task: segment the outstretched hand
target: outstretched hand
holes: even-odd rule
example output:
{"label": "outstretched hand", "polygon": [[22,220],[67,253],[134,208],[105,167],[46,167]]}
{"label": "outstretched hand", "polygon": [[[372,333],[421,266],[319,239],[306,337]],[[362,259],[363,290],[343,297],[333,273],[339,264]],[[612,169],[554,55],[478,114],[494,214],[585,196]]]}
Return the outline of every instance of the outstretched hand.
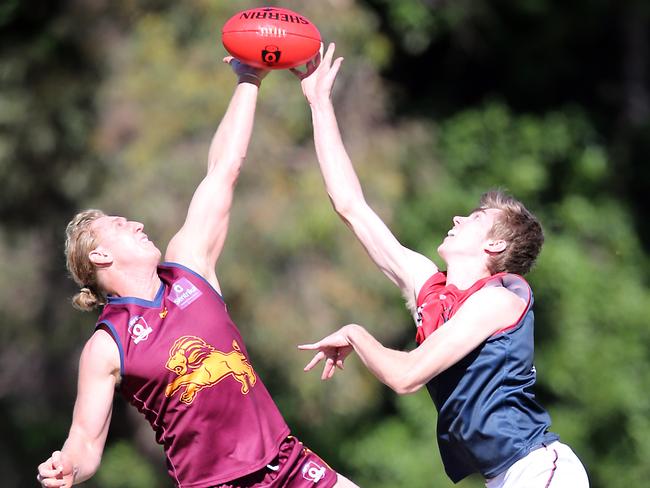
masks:
{"label": "outstretched hand", "polygon": [[73,485],[74,477],[74,472],[72,464],[65,454],[60,451],[54,451],[52,456],[38,466],[38,471],[37,480],[43,487],[55,487],[68,488]]}
{"label": "outstretched hand", "polygon": [[259,87],[264,77],[268,74],[268,70],[253,67],[242,62],[232,56],[227,56],[223,58],[223,62],[224,62],[230,65],[233,71],[238,77],[239,82],[247,82],[252,83]]}
{"label": "outstretched hand", "polygon": [[327,336],[316,343],[300,345],[297,347],[302,350],[316,350],[318,351],[311,361],[305,366],[304,371],[309,371],[315,367],[320,361],[325,360],[324,368],[321,377],[322,380],[327,380],[333,377],[337,367],[342,370],[344,367],[344,361],[349,354],[353,351],[353,347],[349,342],[346,335],[347,325],[336,332]]}
{"label": "outstretched hand", "polygon": [[305,65],[305,71],[301,71],[295,68],[290,69],[301,81],[302,90],[309,103],[313,105],[320,101],[327,100],[331,97],[331,92],[338,72],[343,61],[343,57],[338,57],[333,61],[335,47],[335,43],[330,43],[325,54],[323,56],[323,44],[317,55]]}

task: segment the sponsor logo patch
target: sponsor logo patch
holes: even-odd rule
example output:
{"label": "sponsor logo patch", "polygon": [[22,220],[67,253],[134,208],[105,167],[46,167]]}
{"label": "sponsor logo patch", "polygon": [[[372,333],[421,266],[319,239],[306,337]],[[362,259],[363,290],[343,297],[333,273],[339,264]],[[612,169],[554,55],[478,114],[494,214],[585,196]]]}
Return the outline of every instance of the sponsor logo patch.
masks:
{"label": "sponsor logo patch", "polygon": [[202,295],[202,292],[186,278],[183,277],[173,283],[168,297],[173,301],[173,303],[182,309],[187,307]]}

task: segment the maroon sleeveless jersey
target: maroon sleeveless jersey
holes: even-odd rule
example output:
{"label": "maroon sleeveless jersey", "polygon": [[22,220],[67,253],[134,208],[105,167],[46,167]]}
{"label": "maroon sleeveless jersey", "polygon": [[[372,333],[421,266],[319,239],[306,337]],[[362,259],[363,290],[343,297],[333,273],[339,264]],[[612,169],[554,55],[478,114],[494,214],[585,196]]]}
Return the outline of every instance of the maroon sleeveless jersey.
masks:
{"label": "maroon sleeveless jersey", "polygon": [[162,285],[153,301],[124,297],[110,297],[96,325],[108,329],[119,349],[121,364],[120,393],[145,416],[156,433],[156,440],[164,447],[169,473],[179,487],[196,488],[208,487],[238,478],[266,466],[277,455],[281,442],[289,433],[289,429],[269,394],[252,366],[240,333],[230,317],[223,299],[203,277],[179,264],[165,263],[157,268]]}

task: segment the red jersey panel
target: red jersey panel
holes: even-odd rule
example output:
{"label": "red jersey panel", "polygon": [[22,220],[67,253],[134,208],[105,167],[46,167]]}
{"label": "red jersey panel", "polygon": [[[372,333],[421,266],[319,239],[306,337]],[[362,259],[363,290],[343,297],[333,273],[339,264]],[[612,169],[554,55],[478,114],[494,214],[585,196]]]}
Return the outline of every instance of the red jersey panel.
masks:
{"label": "red jersey panel", "polygon": [[289,429],[269,394],[252,366],[241,335],[229,315],[223,299],[204,278],[179,264],[165,263],[157,268],[162,285],[154,301],[125,297],[110,297],[96,325],[107,328],[118,345],[121,358],[121,394],[145,416],[155,431],[157,441],[165,448],[169,473],[179,487],[200,488],[212,486],[238,478],[264,467],[277,456],[280,444],[289,433]]}
{"label": "red jersey panel", "polygon": [[446,272],[437,272],[426,281],[418,293],[417,302],[417,324],[416,341],[419,345],[433,332],[452,317],[462,305],[472,294],[485,286],[489,281],[496,280],[507,273],[500,273],[478,280],[469,289],[461,290],[452,284],[446,285]]}

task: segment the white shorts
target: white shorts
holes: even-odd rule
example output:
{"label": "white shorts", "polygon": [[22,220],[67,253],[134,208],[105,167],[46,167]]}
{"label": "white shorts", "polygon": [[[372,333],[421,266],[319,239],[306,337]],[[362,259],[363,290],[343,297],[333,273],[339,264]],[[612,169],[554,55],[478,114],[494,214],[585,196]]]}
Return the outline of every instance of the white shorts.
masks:
{"label": "white shorts", "polygon": [[486,480],[486,488],[589,488],[589,482],[586,472],[581,462],[569,446],[556,441],[548,445],[532,451],[526,456],[515,463],[504,472],[497,476]]}

